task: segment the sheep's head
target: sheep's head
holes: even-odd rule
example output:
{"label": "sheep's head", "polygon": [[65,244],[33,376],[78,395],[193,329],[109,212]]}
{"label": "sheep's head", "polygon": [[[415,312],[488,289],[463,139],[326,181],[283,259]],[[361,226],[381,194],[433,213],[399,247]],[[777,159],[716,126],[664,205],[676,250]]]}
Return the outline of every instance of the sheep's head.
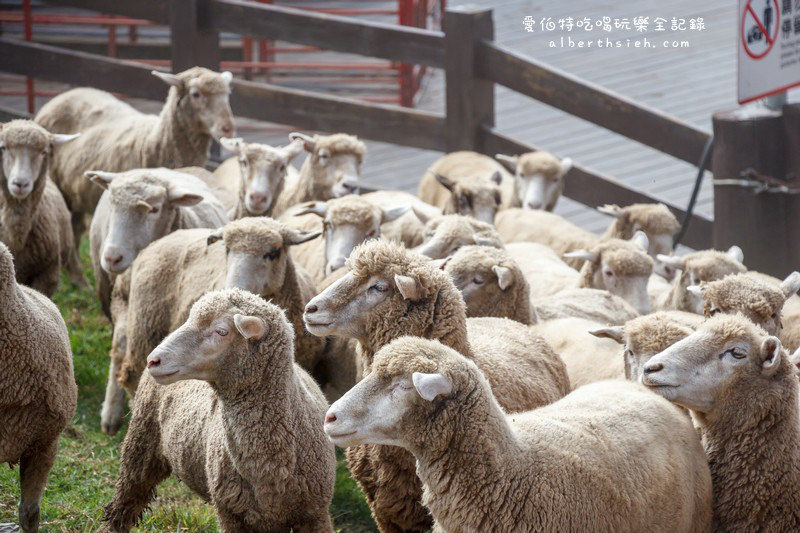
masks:
{"label": "sheep's head", "polygon": [[476,245],[503,248],[502,240],[493,225],[476,220],[475,218],[461,215],[442,215],[430,219],[418,209],[411,207],[415,214],[425,225],[423,232],[423,243],[414,250],[418,253],[434,259],[440,259],[450,256],[463,246]]}
{"label": "sheep's head", "polygon": [[109,273],[120,273],[129,267],[140,251],[152,242],[170,232],[179,209],[196,205],[205,199],[204,194],[208,192],[207,187],[199,180],[190,175],[162,168],[154,169],[137,169],[119,173],[90,170],[83,175],[107,191],[110,204],[108,216],[108,232],[102,245],[100,257],[101,267]]}
{"label": "sheep's head", "polygon": [[249,216],[257,216],[269,214],[274,206],[275,201],[283,189],[288,166],[291,162],[303,149],[302,141],[297,140],[284,147],[273,147],[264,144],[246,143],[240,138],[230,139],[222,138],[220,142],[222,146],[236,154],[239,162],[241,182],[240,187],[240,196],[244,201],[244,206]]}
{"label": "sheep's head", "polygon": [[501,191],[499,186],[502,181],[502,174],[497,171],[490,176],[465,176],[458,179],[451,179],[440,174],[435,174],[437,181],[451,193],[448,201],[443,210],[443,214],[457,214],[471,217],[488,224],[493,224],[495,215],[502,202]]}
{"label": "sheep's head", "polygon": [[703,314],[703,301],[696,293],[687,291],[688,286],[718,280],[729,274],[743,273],[747,270],[742,263],[743,259],[742,250],[737,246],[733,246],[726,252],[721,252],[714,250],[705,250],[694,252],[682,257],[674,256],[658,255],[657,260],[675,270],[681,270],[680,274],[676,276],[673,282],[672,299],[672,305],[675,309],[692,312],[698,314]]}
{"label": "sheep's head", "polygon": [[36,123],[29,120],[15,120],[5,124],[0,124],[0,178],[2,178],[2,189],[15,199],[22,200],[29,196],[38,182],[43,184],[47,171],[49,158],[56,146],[63,144],[77,138],[79,134],[70,135],[52,134]]}
{"label": "sheep's head", "polygon": [[230,289],[237,288],[265,297],[273,296],[283,289],[289,260],[289,247],[318,237],[320,233],[303,232],[289,227],[282,223],[267,217],[247,217],[229,223],[223,227],[212,232],[207,239],[209,247],[221,240],[225,246],[227,267],[226,288]]}
{"label": "sheep's head", "polygon": [[446,446],[449,440],[446,433],[453,431],[454,425],[441,422],[448,419],[445,411],[462,409],[462,398],[470,395],[473,402],[478,400],[480,386],[484,390],[489,389],[476,365],[455,351],[435,341],[414,337],[400,337],[384,347],[376,354],[372,371],[348,392],[331,406],[326,415],[324,429],[330,440],[341,447],[363,444],[384,444],[404,447],[415,453],[423,451],[434,453],[439,446]]}
{"label": "sheep's head", "polygon": [[722,415],[726,411],[732,413],[742,409],[741,400],[746,397],[751,402],[757,399],[765,404],[780,396],[771,386],[787,377],[796,381],[794,370],[786,357],[779,338],[768,334],[741,315],[718,315],[705,323],[695,332],[649,360],[643,368],[641,382],[655,392],[679,405],[710,417]]}
{"label": "sheep's head", "polygon": [[402,206],[386,209],[376,206],[356,195],[349,195],[339,198],[331,199],[326,202],[316,201],[301,205],[301,209],[295,215],[314,214],[322,218],[326,260],[325,275],[329,275],[335,270],[342,267],[352,251],[357,245],[367,240],[380,237],[380,228],[381,224],[395,220],[409,210],[410,206]]}
{"label": "sheep's head", "polygon": [[622,326],[615,326],[589,331],[593,336],[609,338],[623,345],[625,375],[627,379],[638,382],[641,378],[643,367],[651,358],[691,334],[693,330],[685,325],[674,321],[667,313],[655,313],[628,321]]}
{"label": "sheep's head", "polygon": [[591,249],[566,253],[565,257],[581,259],[586,261],[581,271],[581,287],[604,289],[622,298],[632,305],[641,314],[650,313],[650,304],[647,292],[647,284],[653,269],[653,261],[647,254],[648,240],[645,234],[640,231],[629,241],[614,239],[600,242]]}
{"label": "sheep's head", "polygon": [[296,132],[289,135],[290,139],[302,141],[304,148],[309,154],[304,166],[309,164],[313,179],[314,197],[323,200],[340,197],[349,194],[358,193],[361,168],[367,147],[357,137],[341,133],[326,136],[318,135],[310,136]]}
{"label": "sheep's head", "polygon": [[233,392],[252,389],[265,385],[265,373],[276,364],[276,358],[284,358],[285,362],[292,363],[294,358],[294,331],[281,309],[246,291],[234,289],[211,292],[205,295],[193,305],[187,321],[161,342],[147,357],[147,369],[158,384],[165,385],[181,380],[196,379],[211,382],[219,392]]}
{"label": "sheep's head", "polygon": [[544,151],[524,153],[519,156],[511,156],[498,154],[494,157],[499,161],[509,170],[515,174],[515,184],[516,192],[524,209],[552,211],[560,197],[564,184],[564,177],[572,167],[572,162],[570,158],[559,159],[551,153]]}
{"label": "sheep's head", "polygon": [[235,129],[232,111],[229,104],[230,86],[232,74],[228,72],[217,73],[202,67],[194,67],[177,74],[173,74],[157,71],[151,72],[171,87],[170,94],[177,103],[178,108],[187,124],[192,124],[204,133],[218,140],[224,137],[233,137]]}

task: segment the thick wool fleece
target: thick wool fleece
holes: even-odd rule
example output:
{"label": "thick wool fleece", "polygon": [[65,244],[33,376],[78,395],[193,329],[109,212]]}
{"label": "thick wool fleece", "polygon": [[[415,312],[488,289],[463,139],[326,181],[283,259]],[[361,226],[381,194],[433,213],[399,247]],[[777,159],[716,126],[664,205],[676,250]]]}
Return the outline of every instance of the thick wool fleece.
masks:
{"label": "thick wool fleece", "polygon": [[711,316],[717,312],[729,314],[741,313],[757,325],[764,327],[771,335],[780,335],[779,328],[766,328],[768,322],[773,322],[778,325],[781,312],[785,299],[783,292],[777,287],[753,278],[745,274],[726,275],[722,280],[705,282],[700,285],[703,294],[704,306],[704,315]]}
{"label": "thick wool fleece", "polygon": [[572,317],[585,319],[604,324],[622,324],[629,320],[638,317],[639,313],[626,301],[622,298],[602,289],[574,288],[562,290],[553,295],[537,300],[534,306],[535,312],[540,322]]}
{"label": "thick wool fleece", "polygon": [[622,329],[624,349],[623,358],[626,378],[638,381],[640,371],[649,359],[691,334],[702,323],[703,319],[697,315],[687,313],[686,316],[676,315],[677,311],[662,311],[636,318],[625,323]]}
{"label": "thick wool fleece", "polygon": [[604,531],[626,532],[709,531],[711,519],[711,481],[703,450],[688,418],[675,406],[638,385],[623,381],[606,382],[585,386],[553,404],[525,413],[507,415],[499,406],[482,372],[469,360],[441,344],[422,339],[406,338],[397,340],[377,353],[373,369],[379,379],[410,378],[413,372],[442,373],[454,383],[451,394],[428,401],[416,397],[396,429],[401,440],[417,459],[417,471],[424,485],[424,501],[436,521],[435,531]]}
{"label": "thick wool fleece", "polygon": [[685,255],[685,268],[675,278],[672,285],[672,290],[664,294],[656,307],[663,309],[670,309],[693,312],[693,307],[690,300],[690,295],[686,289],[689,285],[721,279],[727,275],[746,272],[746,267],[726,253],[714,250],[702,250]]}
{"label": "thick wool fleece", "polygon": [[402,206],[408,206],[414,208],[395,220],[383,223],[381,227],[381,236],[385,239],[403,243],[408,249],[422,244],[425,224],[414,212],[421,212],[426,219],[437,217],[441,215],[441,210],[419,199],[416,195],[402,191],[388,190],[380,190],[361,195],[361,197],[373,204],[381,207],[385,210]]}
{"label": "thick wool fleece", "polygon": [[615,204],[610,207],[618,209],[619,215],[614,220],[603,236],[604,239],[613,238],[628,240],[632,238],[637,230],[643,230],[648,236],[659,235],[673,235],[680,227],[678,220],[664,204],[633,204],[620,209]]}
{"label": "thick wool fleece", "polygon": [[652,273],[654,262],[641,248],[631,242],[618,239],[611,239],[597,243],[590,251],[598,255],[599,259],[595,262],[585,261],[581,269],[579,287],[593,288],[595,274],[603,264],[609,265],[617,277],[633,276],[640,276],[649,277]]}
{"label": "thick wool fleece", "polygon": [[[165,104],[159,116],[141,113],[107,92],[89,88],[77,88],[58,95],[42,107],[34,120],[50,131],[56,133],[81,133],[81,137],[59,148],[51,164],[51,177],[61,191],[73,216],[91,215],[103,191],[83,177],[86,170],[123,171],[136,168],[165,166],[171,168],[203,165],[207,159],[212,139],[190,106],[189,98],[176,87],[171,87]],[[220,74],[200,67],[194,67],[177,75],[185,84],[196,79],[201,94],[228,93],[228,85]]]}
{"label": "thick wool fleece", "polygon": [[503,242],[493,226],[468,216],[452,214],[434,217],[426,223],[423,231],[424,242],[415,250],[422,254],[435,259],[447,257],[461,247],[476,244],[476,238],[483,240],[482,244],[499,248],[503,248]]}
{"label": "thick wool fleece", "polygon": [[316,293],[313,282],[303,270],[296,266],[290,256],[285,225],[266,217],[249,217],[228,223],[223,229],[223,241],[207,245],[209,231],[205,229],[179,230],[151,244],[137,258],[132,267],[127,326],[127,349],[119,380],[130,394],[134,392],[148,355],[165,336],[184,322],[193,304],[207,291],[224,288],[226,279],[226,247],[232,251],[242,251],[260,257],[276,249],[282,250],[277,260],[282,264],[276,269],[274,283],[280,290],[259,295],[285,310],[296,332],[295,347],[296,361],[305,369],[312,372],[325,346],[325,340],[314,336],[305,331],[302,317],[305,305]]}
{"label": "thick wool fleece", "polygon": [[46,153],[38,176],[29,195],[23,199],[15,198],[8,189],[8,178],[0,164],[0,241],[8,246],[14,258],[17,281],[50,296],[56,291],[60,278],[60,270],[62,266],[68,267],[72,275],[80,276],[80,268],[74,255],[73,237],[69,227],[70,215],[63,198],[55,185],[48,179],[48,167],[53,151],[49,133],[35,122],[24,120],[14,120],[0,127],[0,144],[9,148],[18,147],[27,147],[36,152]]}
{"label": "thick wool fleece", "polygon": [[241,339],[224,357],[217,378],[212,384],[191,379],[159,387],[148,374],[140,384],[129,430],[123,443],[121,466],[113,501],[106,508],[105,518],[111,531],[129,530],[154,495],[156,485],[172,473],[213,506],[224,531],[332,531],[328,508],[332,498],[336,464],[333,447],[326,439],[321,424],[328,406],[319,388],[310,376],[293,361],[293,330],[281,309],[250,293],[235,289],[209,293],[192,307],[189,321],[203,328],[221,316],[231,317],[237,313],[261,318],[267,325],[264,338],[248,341]]}
{"label": "thick wool fleece", "polygon": [[798,382],[794,366],[789,361],[785,351],[781,353],[779,367],[771,377],[765,377],[761,371],[761,362],[755,354],[759,352],[766,333],[740,315],[719,315],[709,320],[701,329],[717,339],[740,340],[750,345],[750,360],[731,376],[710,412],[694,416],[700,425],[713,483],[714,499],[714,531],[727,532],[750,531],[800,531],[800,421],[798,417]]}
{"label": "thick wool fleece", "polygon": [[[507,319],[489,318],[467,318],[464,302],[448,275],[430,265],[428,261],[396,244],[384,241],[372,241],[355,248],[347,262],[359,285],[374,275],[390,280],[397,274],[412,277],[418,284],[421,296],[418,301],[407,301],[398,293],[385,303],[373,310],[367,322],[367,341],[359,344],[367,374],[370,370],[374,353],[396,338],[409,335],[435,339],[474,360],[494,388],[501,405],[510,412],[518,412],[555,401],[569,391],[569,383],[563,363],[547,344],[524,325]],[[347,448],[348,462],[354,477],[363,491],[381,531],[426,531],[431,525],[430,517],[421,503],[421,486],[416,476],[413,456],[398,447],[365,445]]]}
{"label": "thick wool fleece", "polygon": [[[450,275],[457,287],[461,288],[462,294],[466,294],[467,317],[504,317],[526,324],[536,323],[536,317],[531,308],[528,284],[517,263],[502,249],[475,245],[460,248],[445,264],[445,272]],[[510,284],[503,290],[500,286],[500,280],[493,266],[509,270],[511,275]],[[476,279],[481,282],[476,285]]]}
{"label": "thick wool fleece", "polygon": [[0,360],[3,368],[0,377],[0,463],[19,464],[22,487],[22,500],[20,508],[20,521],[24,531],[38,528],[39,502],[44,490],[48,474],[56,456],[58,437],[74,415],[77,398],[77,389],[74,378],[69,337],[64,321],[55,305],[43,295],[16,282],[12,255],[7,247],[0,242]]}

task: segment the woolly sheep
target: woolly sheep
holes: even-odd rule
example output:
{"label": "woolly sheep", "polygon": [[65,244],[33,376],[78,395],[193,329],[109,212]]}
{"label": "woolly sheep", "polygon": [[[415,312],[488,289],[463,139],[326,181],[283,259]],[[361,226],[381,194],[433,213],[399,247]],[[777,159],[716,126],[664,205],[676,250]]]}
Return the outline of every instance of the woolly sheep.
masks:
{"label": "woolly sheep", "polygon": [[301,141],[308,154],[299,171],[289,167],[284,189],[278,198],[271,215],[277,218],[292,206],[305,202],[318,200],[323,201],[358,192],[361,167],[366,151],[366,146],[357,137],[341,133],[326,136],[318,135],[310,136],[295,132],[288,137],[293,141]]}
{"label": "woolly sheep", "polygon": [[568,158],[559,159],[551,153],[544,151],[537,151],[515,156],[500,154],[495,155],[495,159],[505,166],[507,170],[514,173],[515,196],[520,205],[525,209],[552,211],[561,195],[564,187],[564,177],[572,167],[572,160]]}
{"label": "woolly sheep", "polygon": [[72,280],[81,286],[87,286],[73,245],[73,237],[69,227],[70,216],[63,198],[57,188],[48,177],[48,163],[57,147],[74,139],[76,136],[52,134],[34,122],[25,120],[17,120],[0,125],[0,204],[0,240],[9,247],[14,258],[17,281],[50,296],[54,293],[59,283],[61,266],[68,268]]}
{"label": "woolly sheep", "polygon": [[172,473],[213,506],[222,531],[333,531],[328,509],[332,498],[336,464],[333,446],[327,442],[320,423],[328,406],[315,381],[294,362],[293,329],[281,309],[252,294],[236,289],[209,293],[193,305],[187,322],[162,341],[148,357],[149,375],[141,379],[131,423],[122,448],[121,466],[113,499],[104,510],[108,530],[129,531],[154,495],[156,486]]}
{"label": "woolly sheep", "polygon": [[77,399],[77,387],[74,379],[69,336],[63,319],[57,307],[41,293],[16,283],[13,259],[9,248],[0,242],[0,357],[3,367],[0,378],[0,464],[20,465],[21,500],[19,507],[19,521],[23,531],[27,533],[39,531],[39,507],[49,472],[55,460],[59,436],[74,416]]}
{"label": "woolly sheep", "polygon": [[531,302],[534,305],[544,298],[558,293],[565,289],[577,287],[580,281],[580,274],[573,268],[569,266],[549,247],[545,245],[531,242],[513,242],[505,245],[509,256],[518,264],[529,285]]}
{"label": "woolly sheep", "polygon": [[798,417],[798,380],[778,338],[769,335],[741,315],[720,315],[710,319],[694,333],[650,359],[643,369],[642,382],[656,393],[690,410],[701,431],[713,482],[714,531],[800,531],[800,421]]}
{"label": "woolly sheep", "polygon": [[[426,220],[442,215],[441,210],[424,202],[414,195],[403,191],[381,190],[360,195],[366,200],[375,205],[387,210],[402,206],[413,207],[413,210],[421,213]],[[422,243],[425,224],[412,210],[393,221],[387,222],[381,225],[381,233],[384,239],[401,242],[408,248],[416,247]]]}
{"label": "woolly sheep", "polygon": [[605,290],[586,288],[574,288],[563,290],[554,295],[538,300],[534,307],[540,322],[570,317],[581,318],[605,324],[620,324],[639,316],[638,312],[624,299]]}
{"label": "woolly sheep", "polygon": [[441,209],[444,214],[458,214],[473,217],[487,224],[492,224],[499,209],[519,204],[514,191],[514,179],[498,162],[487,156],[470,151],[459,151],[444,155],[430,166],[420,181],[418,195],[421,200]]}
{"label": "woolly sheep", "polygon": [[[420,256],[394,243],[376,240],[362,244],[354,250],[348,261],[349,272],[308,303],[304,317],[306,328],[315,335],[329,335],[358,339],[365,375],[370,372],[375,352],[393,339],[405,335],[415,335],[438,340],[476,361],[492,385],[503,408],[513,413],[554,401],[570,389],[563,363],[547,344],[523,325],[507,319],[491,318],[467,318],[464,301],[447,275]],[[430,518],[420,503],[421,488],[415,474],[413,457],[400,449],[382,446],[372,447],[348,448],[348,460],[352,473],[364,492],[381,531],[397,530],[426,531],[430,526]]]}
{"label": "woolly sheep", "polygon": [[72,89],[55,97],[42,107],[34,120],[50,131],[56,133],[82,133],[79,138],[55,153],[51,163],[51,177],[62,193],[71,213],[76,247],[85,229],[85,217],[93,213],[102,193],[84,178],[82,173],[93,168],[114,171],[165,166],[172,168],[203,165],[208,158],[212,139],[232,136],[235,130],[229,102],[231,72],[216,73],[202,67],[195,67],[177,74],[152,71],[170,87],[165,105],[158,116],[141,113],[107,92],[89,88]]}
{"label": "woolly sheep", "polygon": [[425,214],[412,205],[412,210],[425,224],[423,235],[423,242],[414,250],[420,254],[435,259],[440,259],[451,255],[458,249],[463,246],[475,244],[486,246],[503,247],[502,241],[492,225],[477,220],[472,217],[461,215],[444,215],[428,218]]}
{"label": "woolly sheep", "polygon": [[624,381],[604,382],[580,388],[554,404],[521,414],[505,414],[479,367],[459,353],[435,341],[408,337],[395,340],[376,354],[372,372],[328,410],[325,421],[325,433],[338,446],[377,445],[400,446],[414,454],[424,489],[423,501],[436,522],[434,531],[603,531],[626,532],[709,531],[711,526],[711,481],[703,450],[688,418],[679,409],[636,384]]}
{"label": "woolly sheep", "polygon": [[120,173],[91,170],[86,172],[86,177],[104,191],[93,217],[90,232],[90,253],[96,280],[98,296],[103,310],[110,317],[110,296],[115,277],[129,268],[141,250],[157,239],[177,229],[200,228],[218,228],[228,221],[225,209],[207,185],[201,180],[189,174],[163,168],[135,169]]}

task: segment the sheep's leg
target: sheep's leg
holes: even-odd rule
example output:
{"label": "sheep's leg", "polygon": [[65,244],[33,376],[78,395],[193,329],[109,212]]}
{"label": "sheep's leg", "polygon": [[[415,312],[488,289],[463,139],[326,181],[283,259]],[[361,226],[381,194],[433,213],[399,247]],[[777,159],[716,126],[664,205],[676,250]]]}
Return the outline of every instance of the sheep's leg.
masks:
{"label": "sheep's leg", "polygon": [[87,229],[86,218],[83,213],[73,211],[71,214],[71,222],[73,234],[73,243],[76,254],[79,252],[81,239]]}
{"label": "sheep's leg", "polygon": [[30,287],[49,297],[57,290],[60,278],[60,266],[58,262],[50,265],[35,278],[31,280]]}
{"label": "sheep's leg", "polygon": [[333,532],[333,527],[330,515],[325,511],[318,519],[295,525],[291,530],[295,533],[319,533],[324,532],[326,533]]}
{"label": "sheep's leg", "polygon": [[88,288],[89,284],[87,279],[85,276],[78,254],[79,242],[77,245],[67,252],[68,255],[65,267],[71,281],[79,288]]}
{"label": "sheep's leg", "polygon": [[39,527],[40,505],[50,470],[54,462],[57,450],[57,439],[49,444],[37,449],[35,453],[24,455],[20,461],[20,474],[21,496],[19,508],[19,520],[21,528],[24,533],[38,532]]}
{"label": "sheep's leg", "polygon": [[102,406],[101,413],[101,427],[103,432],[109,435],[115,435],[120,428],[124,415],[125,395],[125,391],[120,385],[117,379],[117,375],[121,364],[121,357],[118,356],[114,346],[112,346],[110,357],[109,372],[105,396]]}

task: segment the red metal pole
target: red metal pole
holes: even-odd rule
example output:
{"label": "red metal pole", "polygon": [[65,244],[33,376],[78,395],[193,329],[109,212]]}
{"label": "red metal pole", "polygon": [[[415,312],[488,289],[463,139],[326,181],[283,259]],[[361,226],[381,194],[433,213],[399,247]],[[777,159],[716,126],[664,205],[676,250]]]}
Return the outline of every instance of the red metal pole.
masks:
{"label": "red metal pole", "polygon": [[[32,41],[32,23],[31,0],[23,0],[24,26],[24,37],[26,41]],[[27,76],[26,81],[27,103],[29,113],[33,114],[35,110],[35,105],[34,82],[33,78]]]}
{"label": "red metal pole", "polygon": [[114,58],[112,57],[116,57],[116,26],[112,25],[108,25],[108,56]]}

